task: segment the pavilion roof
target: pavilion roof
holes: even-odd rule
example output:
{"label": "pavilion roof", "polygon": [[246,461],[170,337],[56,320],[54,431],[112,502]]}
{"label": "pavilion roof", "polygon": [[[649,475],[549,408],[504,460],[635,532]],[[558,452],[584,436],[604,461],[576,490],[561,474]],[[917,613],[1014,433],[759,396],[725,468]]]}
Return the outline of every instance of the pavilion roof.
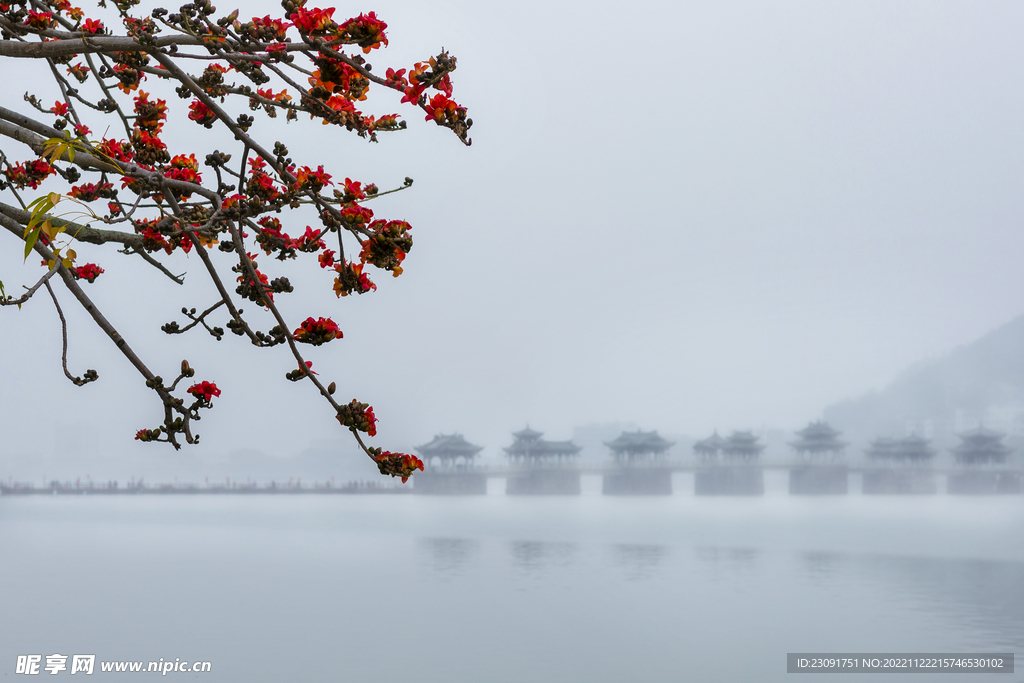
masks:
{"label": "pavilion roof", "polygon": [[836,438],[842,433],[822,421],[811,422],[805,429],[795,432],[801,438],[788,444],[797,451],[821,452],[840,451],[846,447],[849,443]]}
{"label": "pavilion roof", "polygon": [[1013,450],[1002,443],[1005,433],[988,429],[983,426],[957,435],[963,441],[951,450],[957,459],[962,462],[1004,461]]}
{"label": "pavilion roof", "polygon": [[986,428],[982,425],[975,429],[958,434],[957,436],[966,442],[988,442],[992,441],[997,442],[1002,440],[1007,434]]}
{"label": "pavilion roof", "polygon": [[831,439],[839,436],[841,432],[831,427],[827,422],[821,421],[814,421],[802,430],[796,432],[797,435],[805,439]]}
{"label": "pavilion roof", "polygon": [[552,441],[541,439],[542,433],[528,428],[514,433],[515,440],[512,445],[502,449],[510,456],[516,455],[534,457],[565,455],[575,455],[582,449],[570,440],[562,441]]}
{"label": "pavilion roof", "polygon": [[961,443],[950,450],[959,457],[1004,457],[1012,453],[1012,449],[999,442],[989,442],[982,445],[967,443]]}
{"label": "pavilion roof", "polygon": [[604,444],[616,452],[637,452],[660,453],[671,447],[675,443],[663,439],[656,431],[644,432],[639,430],[635,432],[623,432],[614,440]]}
{"label": "pavilion roof", "polygon": [[464,457],[469,458],[474,457],[484,448],[468,443],[461,434],[452,434],[448,435],[440,434],[434,436],[433,441],[415,448],[423,455],[429,457]]}
{"label": "pavilion roof", "polygon": [[759,453],[764,449],[764,445],[760,444],[757,436],[752,433],[752,431],[734,431],[729,437],[725,439],[722,448],[723,452],[727,454],[746,454]]}
{"label": "pavilion roof", "polygon": [[724,441],[726,445],[752,444],[758,442],[758,437],[749,430],[743,431],[733,431]]}
{"label": "pavilion roof", "polygon": [[696,442],[693,447],[694,451],[698,452],[711,453],[719,451],[725,446],[726,442],[718,433],[716,429],[712,436]]}
{"label": "pavilion roof", "polygon": [[524,429],[513,433],[513,436],[518,440],[535,440],[540,439],[543,435],[543,433],[532,429],[528,426]]}
{"label": "pavilion roof", "polygon": [[889,438],[881,437],[874,440],[865,452],[870,458],[902,460],[916,460],[934,457],[938,451],[930,447],[930,441],[919,436],[913,434],[903,438]]}
{"label": "pavilion roof", "polygon": [[559,441],[553,441],[541,440],[540,442],[543,446],[545,451],[550,453],[567,454],[573,454],[578,453],[581,449],[581,447],[574,444],[571,440]]}

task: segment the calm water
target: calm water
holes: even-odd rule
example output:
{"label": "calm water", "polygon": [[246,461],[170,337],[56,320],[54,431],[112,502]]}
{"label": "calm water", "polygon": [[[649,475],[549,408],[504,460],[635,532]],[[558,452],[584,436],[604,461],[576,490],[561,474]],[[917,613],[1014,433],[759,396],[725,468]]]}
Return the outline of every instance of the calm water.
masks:
{"label": "calm water", "polygon": [[[97,654],[97,660],[211,660],[212,674],[168,673],[169,678],[212,681],[623,681],[627,680],[782,681],[788,652],[1024,652],[1024,498],[807,499],[773,496],[753,500],[697,499],[683,494],[664,499],[510,498],[495,495],[472,499],[391,496],[0,499],[0,673],[13,679],[17,654]],[[97,674],[94,679],[130,680],[159,674]],[[966,676],[923,675],[927,681],[968,680]],[[877,674],[871,682],[906,679]],[[1019,673],[998,680],[1024,680]]]}

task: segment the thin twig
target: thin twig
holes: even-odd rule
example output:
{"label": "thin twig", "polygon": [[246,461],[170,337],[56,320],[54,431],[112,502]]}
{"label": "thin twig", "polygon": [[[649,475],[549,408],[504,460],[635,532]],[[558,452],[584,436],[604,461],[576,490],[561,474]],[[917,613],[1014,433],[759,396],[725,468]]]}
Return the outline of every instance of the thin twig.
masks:
{"label": "thin twig", "polygon": [[[68,340],[66,320],[58,301],[47,278],[43,283],[49,293],[58,313],[61,322],[62,336],[62,368],[65,375],[71,382],[77,386],[81,386],[97,379],[98,377],[95,371],[90,369],[85,374],[85,378],[73,376],[68,370],[67,359]],[[58,266],[51,269],[51,273],[57,272],[62,266]]]}
{"label": "thin twig", "polygon": [[17,299],[0,299],[0,306],[4,306],[15,305],[20,306],[29,300],[38,288],[47,283],[48,280],[56,273],[56,269],[50,269],[37,283],[30,288],[27,288],[27,292]]}

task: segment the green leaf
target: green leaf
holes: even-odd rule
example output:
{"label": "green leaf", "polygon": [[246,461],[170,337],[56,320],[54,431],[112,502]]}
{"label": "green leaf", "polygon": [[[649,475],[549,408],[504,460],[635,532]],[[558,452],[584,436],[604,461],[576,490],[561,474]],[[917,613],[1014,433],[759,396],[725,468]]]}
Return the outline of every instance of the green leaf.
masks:
{"label": "green leaf", "polygon": [[43,196],[36,199],[29,203],[27,207],[29,210],[34,212],[34,207],[42,203],[43,202],[47,201],[47,196]]}
{"label": "green leaf", "polygon": [[38,226],[30,231],[26,237],[25,258],[26,262],[34,247],[41,231]]}
{"label": "green leaf", "polygon": [[4,290],[4,286],[1,280],[0,282],[0,299],[6,299],[6,295]]}

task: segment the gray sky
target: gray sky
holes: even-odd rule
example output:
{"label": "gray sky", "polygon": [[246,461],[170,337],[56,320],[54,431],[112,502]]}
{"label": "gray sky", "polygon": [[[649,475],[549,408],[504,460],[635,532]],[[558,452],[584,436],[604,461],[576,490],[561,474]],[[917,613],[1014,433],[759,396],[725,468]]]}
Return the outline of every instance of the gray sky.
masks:
{"label": "gray sky", "polygon": [[[909,362],[943,354],[1024,312],[1022,252],[1024,6],[1017,3],[872,2],[503,4],[447,3],[443,12],[420,3],[378,2],[371,7],[389,24],[390,47],[371,59],[376,69],[408,67],[446,47],[459,59],[454,96],[474,118],[472,149],[383,93],[369,111],[403,113],[411,128],[374,145],[308,121],[264,128],[268,140],[285,139],[297,162],[389,187],[412,175],[412,190],[372,205],[380,216],[410,220],[416,244],[399,279],[377,275],[378,293],[336,300],[328,277],[312,264],[261,263],[271,276],[288,275],[297,289],[280,303],[295,326],[307,316],[331,315],[346,337],[310,353],[314,369],[348,395],[373,403],[380,421],[376,445],[397,450],[428,441],[436,432],[459,431],[494,454],[524,424],[567,439],[576,425],[617,420],[677,434],[760,426],[798,429],[833,401],[882,387]],[[285,350],[254,350],[237,338],[165,337],[158,328],[184,306],[203,308],[213,300],[196,259],[174,257],[171,270],[191,272],[185,289],[117,254],[92,253],[107,272],[88,291],[156,371],[170,377],[183,356],[224,390],[200,425],[200,454],[250,447],[284,455],[302,450],[312,440],[334,438],[347,451],[348,438],[310,387],[283,380],[293,361]],[[102,380],[80,389],[65,381],[60,370],[59,322],[46,298],[0,314],[5,350],[0,356],[0,454],[52,451],[57,427],[98,424],[101,453],[172,459],[168,446],[133,443],[134,430],[159,423],[159,401],[63,294],[73,338],[68,361],[74,374],[96,367]],[[232,150],[223,136],[181,123],[187,103],[170,96],[172,152]],[[17,243],[1,235],[0,276],[10,294],[38,277],[36,266],[22,267]],[[3,106],[19,107],[32,67],[5,63],[22,84],[8,90]]]}

